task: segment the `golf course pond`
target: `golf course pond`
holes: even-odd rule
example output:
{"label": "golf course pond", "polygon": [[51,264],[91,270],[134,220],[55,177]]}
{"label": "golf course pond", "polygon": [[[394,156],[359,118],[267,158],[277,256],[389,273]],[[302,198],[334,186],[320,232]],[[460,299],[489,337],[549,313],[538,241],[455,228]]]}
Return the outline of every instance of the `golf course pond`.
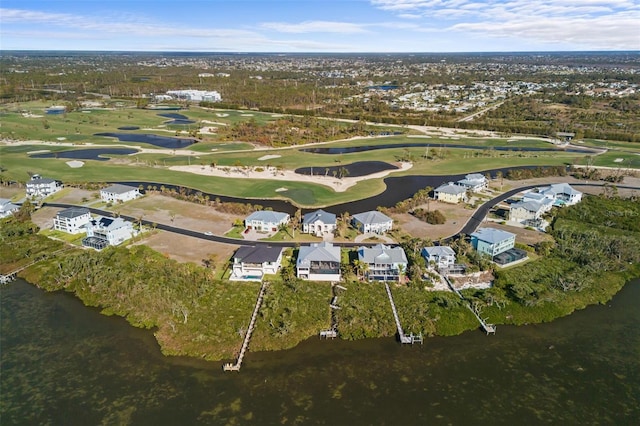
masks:
{"label": "golf course pond", "polygon": [[156,135],[152,134],[121,133],[106,132],[104,133],[97,133],[93,136],[99,136],[116,138],[122,142],[133,142],[144,143],[163,148],[170,149],[177,149],[184,148],[196,142],[194,139],[186,138],[180,138]]}

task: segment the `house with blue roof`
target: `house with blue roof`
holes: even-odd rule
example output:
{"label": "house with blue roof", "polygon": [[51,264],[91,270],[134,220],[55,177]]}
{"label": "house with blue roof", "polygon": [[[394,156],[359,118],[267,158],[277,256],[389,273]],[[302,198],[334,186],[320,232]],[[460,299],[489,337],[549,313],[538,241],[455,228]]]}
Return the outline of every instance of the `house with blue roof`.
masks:
{"label": "house with blue roof", "polygon": [[481,253],[487,254],[492,258],[514,247],[515,243],[516,235],[509,232],[493,228],[479,228],[477,231],[471,234],[471,243],[474,249]]}
{"label": "house with blue roof", "polygon": [[328,234],[332,234],[335,232],[337,224],[336,215],[320,209],[313,212],[310,212],[304,215],[302,221],[302,233],[314,234],[319,237]]}
{"label": "house with blue roof", "polygon": [[278,231],[279,226],[288,223],[290,219],[290,214],[267,210],[262,210],[254,212],[245,219],[245,227],[248,229],[252,229],[257,231],[270,232],[274,232]]}

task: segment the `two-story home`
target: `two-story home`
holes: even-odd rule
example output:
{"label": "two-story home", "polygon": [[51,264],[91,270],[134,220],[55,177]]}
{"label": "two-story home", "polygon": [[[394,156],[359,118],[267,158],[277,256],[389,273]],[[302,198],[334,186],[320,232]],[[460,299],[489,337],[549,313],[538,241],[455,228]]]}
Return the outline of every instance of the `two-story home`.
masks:
{"label": "two-story home", "polygon": [[509,220],[512,221],[521,223],[540,219],[545,211],[544,206],[541,202],[533,201],[521,201],[511,205],[509,213]]}
{"label": "two-story home", "polygon": [[364,275],[366,279],[377,281],[399,281],[401,277],[406,271],[408,263],[406,255],[404,251],[401,247],[390,247],[383,244],[379,244],[373,247],[362,247],[358,248],[358,261],[365,265]]}
{"label": "two-story home", "polygon": [[374,210],[353,215],[352,220],[352,225],[359,231],[364,234],[369,233],[382,234],[392,229],[393,223],[393,219],[378,211]]}
{"label": "two-story home", "polygon": [[313,281],[331,281],[336,282],[341,279],[341,270],[340,272],[341,258],[340,247],[334,246],[328,242],[322,242],[300,247],[296,265],[297,277],[303,279]]}
{"label": "two-story home", "polygon": [[542,188],[538,191],[544,195],[555,200],[554,205],[560,206],[567,205],[572,205],[576,204],[580,202],[582,198],[582,192],[576,190],[566,183],[552,184],[548,187]]}
{"label": "two-story home", "polygon": [[527,191],[523,196],[521,200],[523,202],[528,202],[532,201],[535,202],[540,203],[543,213],[551,210],[554,204],[555,198],[551,198],[541,193],[533,191]]}
{"label": "two-story home", "polygon": [[90,241],[101,240],[112,246],[118,245],[136,235],[133,224],[121,218],[101,217],[92,218],[86,225],[87,232],[87,236],[83,241],[84,246],[85,240]]}
{"label": "two-story home", "polygon": [[102,201],[109,202],[124,202],[135,199],[141,196],[139,189],[136,187],[125,185],[119,184],[115,184],[108,187],[104,188],[100,190],[100,196]]}
{"label": "two-story home", "polygon": [[63,186],[61,182],[48,178],[43,178],[38,175],[33,175],[31,179],[26,183],[26,195],[29,197],[45,197],[50,195],[62,189]]}
{"label": "two-story home", "polygon": [[456,185],[451,182],[440,186],[434,190],[434,199],[445,202],[450,203],[457,203],[461,201],[465,201],[466,199],[467,187],[460,185]]}
{"label": "two-story home", "polygon": [[336,229],[336,215],[320,209],[316,211],[307,213],[303,217],[301,229],[303,233],[313,234],[320,237],[326,234],[333,234]]}
{"label": "two-story home", "polygon": [[233,260],[232,273],[229,280],[260,281],[265,274],[276,274],[281,266],[283,249],[280,247],[272,247],[260,245],[254,247],[250,246],[244,246],[239,248],[233,256]]}
{"label": "two-story home", "polygon": [[257,231],[272,232],[276,232],[280,225],[286,224],[289,222],[290,218],[289,214],[285,213],[266,210],[262,210],[251,213],[245,220],[245,227],[248,229],[252,229]]}
{"label": "two-story home", "polygon": [[59,211],[54,218],[53,223],[53,229],[71,234],[76,234],[86,232],[86,226],[92,218],[90,212],[87,208],[81,207],[71,207],[66,209]]}
{"label": "two-story home", "polygon": [[442,269],[447,269],[453,266],[456,260],[456,255],[454,250],[448,246],[431,246],[422,248],[421,254],[427,264],[434,267],[439,270]]}
{"label": "two-story home", "polygon": [[14,204],[8,199],[0,198],[0,218],[4,218],[9,216],[10,215],[11,215],[20,209],[20,206]]}
{"label": "two-story home", "polygon": [[471,234],[471,243],[474,249],[481,253],[487,254],[492,258],[497,255],[506,251],[514,247],[516,235],[509,232],[492,228],[479,228],[477,231]]}
{"label": "two-story home", "polygon": [[488,182],[485,176],[479,173],[473,173],[471,174],[467,174],[464,179],[457,181],[457,184],[466,188],[474,192],[477,192],[487,188],[488,186]]}

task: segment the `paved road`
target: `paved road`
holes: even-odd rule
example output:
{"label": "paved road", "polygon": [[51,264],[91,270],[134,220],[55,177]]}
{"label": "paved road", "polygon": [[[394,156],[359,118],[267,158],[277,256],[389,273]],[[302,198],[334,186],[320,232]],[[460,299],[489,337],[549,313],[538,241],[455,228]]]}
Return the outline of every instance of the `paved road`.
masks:
{"label": "paved road", "polygon": [[[241,240],[215,235],[205,235],[201,232],[172,226],[144,220],[142,220],[143,225],[149,226],[153,225],[158,229],[178,234],[215,242],[234,245],[248,246],[265,245],[281,247],[292,247],[300,243],[294,241],[284,242],[273,242]],[[524,186],[512,189],[486,202],[477,209],[458,233],[443,240],[450,240],[461,235],[468,235],[474,232],[482,223],[491,208],[503,201],[522,191],[545,185],[536,184]],[[333,245],[344,247],[356,247],[364,245],[370,246],[378,243],[334,242]],[[49,203],[43,203],[43,206],[57,208],[84,207],[71,204]],[[92,208],[88,208],[91,213],[109,217],[113,217],[113,212]],[[604,184],[586,183],[570,184],[574,187],[602,187]],[[137,223],[138,218],[124,215],[121,215],[122,218]],[[615,185],[618,188],[640,190],[640,187]]]}

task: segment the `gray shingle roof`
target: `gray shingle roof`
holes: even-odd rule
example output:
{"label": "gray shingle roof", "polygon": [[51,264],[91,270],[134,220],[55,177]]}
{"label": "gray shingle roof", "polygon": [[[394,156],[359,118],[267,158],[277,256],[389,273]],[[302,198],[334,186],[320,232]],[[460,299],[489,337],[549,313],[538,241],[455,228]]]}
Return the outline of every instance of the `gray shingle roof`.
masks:
{"label": "gray shingle roof", "polygon": [[254,263],[273,262],[277,261],[282,251],[282,247],[257,246],[253,247],[249,246],[243,246],[238,249],[234,255],[234,258],[239,260],[242,262]]}
{"label": "gray shingle roof", "polygon": [[254,212],[248,216],[245,220],[248,221],[261,221],[267,223],[278,223],[286,218],[289,214],[285,213],[266,210],[261,210],[263,211],[258,211]]}
{"label": "gray shingle roof", "polygon": [[466,193],[467,189],[466,187],[460,185],[456,185],[450,182],[449,183],[442,185],[435,189],[434,193],[442,192],[448,194],[457,195]]}
{"label": "gray shingle roof", "polygon": [[528,211],[533,212],[539,212],[542,208],[542,203],[541,203],[537,201],[520,201],[522,202],[518,202],[511,205],[511,209],[522,208]]}
{"label": "gray shingle roof", "polygon": [[85,215],[90,213],[90,212],[87,208],[81,207],[69,207],[71,208],[64,209],[57,213],[57,216],[71,219],[77,217]]}
{"label": "gray shingle roof", "polygon": [[422,251],[422,255],[427,254],[429,257],[434,256],[442,257],[443,256],[455,256],[455,251],[451,247],[447,246],[431,246],[429,247],[424,247]]}
{"label": "gray shingle roof", "polygon": [[317,222],[315,221],[320,221],[326,224],[336,224],[336,215],[332,213],[327,212],[321,209],[316,211],[308,213],[303,216],[303,223],[307,224]]}
{"label": "gray shingle roof", "polygon": [[386,223],[393,220],[391,218],[380,212],[374,210],[370,211],[361,213],[353,215],[353,220],[365,224],[377,224]]}
{"label": "gray shingle roof", "polygon": [[324,243],[313,244],[309,246],[300,246],[297,262],[297,265],[307,265],[312,261],[340,262],[340,247],[334,246],[328,242],[322,242]]}
{"label": "gray shingle roof", "polygon": [[122,194],[137,190],[139,188],[126,185],[119,184],[115,184],[100,190],[109,193],[118,194]]}

